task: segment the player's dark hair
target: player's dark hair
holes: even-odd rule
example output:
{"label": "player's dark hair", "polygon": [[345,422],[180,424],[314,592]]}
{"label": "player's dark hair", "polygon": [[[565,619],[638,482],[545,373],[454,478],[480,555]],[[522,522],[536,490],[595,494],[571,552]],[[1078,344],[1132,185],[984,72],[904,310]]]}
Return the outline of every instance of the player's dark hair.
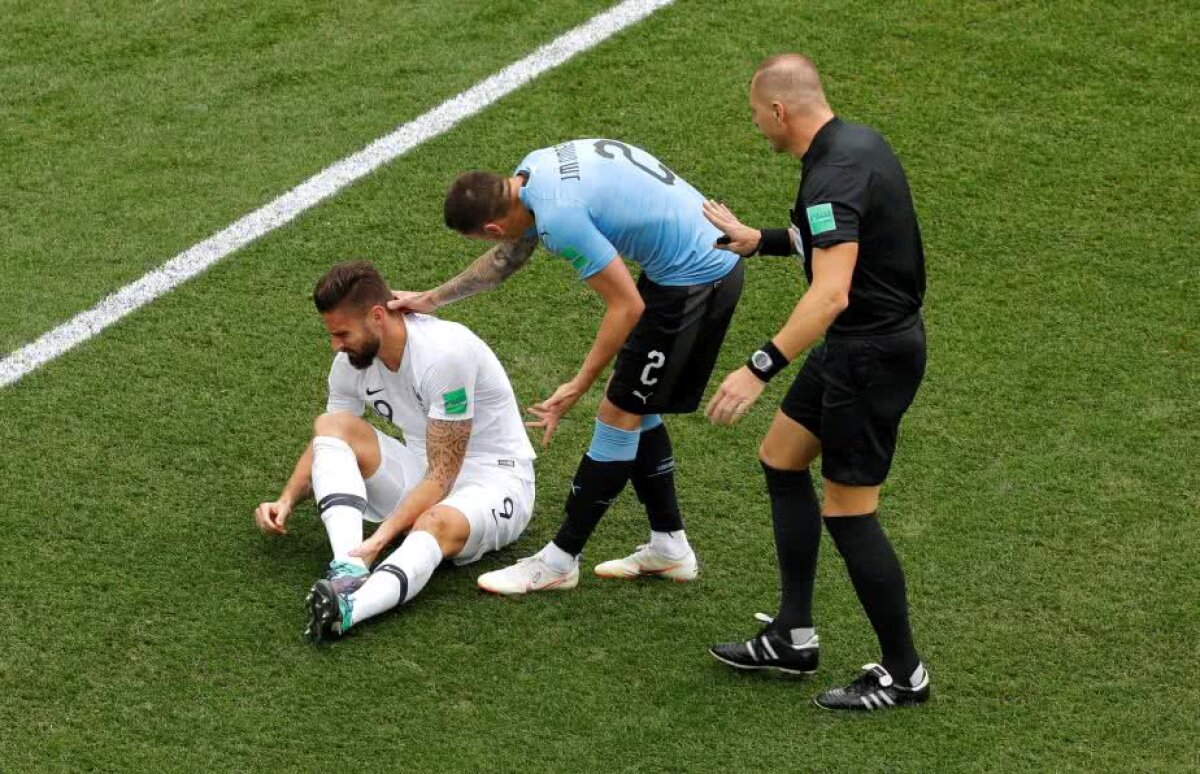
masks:
{"label": "player's dark hair", "polygon": [[349,304],[359,310],[379,304],[385,304],[392,296],[387,284],[383,277],[371,263],[363,261],[337,263],[319,280],[314,290],[313,299],[317,310],[322,313],[331,311],[345,304]]}
{"label": "player's dark hair", "polygon": [[444,220],[447,227],[463,234],[476,234],[481,232],[485,224],[502,218],[508,212],[507,177],[477,170],[460,174],[451,185],[444,202]]}

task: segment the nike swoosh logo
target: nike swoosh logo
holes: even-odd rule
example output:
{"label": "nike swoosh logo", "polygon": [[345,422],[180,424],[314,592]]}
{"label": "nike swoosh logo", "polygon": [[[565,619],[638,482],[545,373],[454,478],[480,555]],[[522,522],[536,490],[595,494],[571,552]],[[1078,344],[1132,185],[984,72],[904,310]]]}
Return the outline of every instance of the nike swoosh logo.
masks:
{"label": "nike swoosh logo", "polygon": [[378,388],[374,390],[368,389],[366,390],[366,394],[369,396],[382,392],[385,388]]}

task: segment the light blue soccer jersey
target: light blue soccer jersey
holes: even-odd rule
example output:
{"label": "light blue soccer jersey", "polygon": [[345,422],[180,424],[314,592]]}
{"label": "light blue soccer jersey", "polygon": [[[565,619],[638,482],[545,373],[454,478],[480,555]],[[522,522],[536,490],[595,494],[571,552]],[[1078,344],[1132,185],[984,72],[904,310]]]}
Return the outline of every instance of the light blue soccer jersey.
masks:
{"label": "light blue soccer jersey", "polygon": [[534,151],[521,162],[515,172],[528,177],[519,194],[522,202],[533,212],[539,239],[548,250],[567,259],[583,279],[596,275],[618,255],[639,263],[648,278],[659,285],[676,286],[710,283],[725,276],[739,260],[734,253],[712,247],[721,233],[702,216],[703,195],[647,152],[619,141],[600,139],[581,139]]}

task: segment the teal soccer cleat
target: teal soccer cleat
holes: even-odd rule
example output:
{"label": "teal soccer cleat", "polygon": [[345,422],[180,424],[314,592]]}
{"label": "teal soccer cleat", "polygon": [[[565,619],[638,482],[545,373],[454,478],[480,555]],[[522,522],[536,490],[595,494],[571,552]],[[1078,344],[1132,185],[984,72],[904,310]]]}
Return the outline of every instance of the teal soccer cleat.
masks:
{"label": "teal soccer cleat", "polygon": [[334,560],[329,563],[326,573],[325,578],[330,581],[336,594],[347,595],[351,594],[363,584],[369,575],[369,571],[361,565],[341,560]]}
{"label": "teal soccer cleat", "polygon": [[333,581],[323,579],[315,582],[306,600],[309,609],[310,617],[304,635],[315,644],[340,638],[352,624],[353,603],[348,595],[340,595],[334,590]]}

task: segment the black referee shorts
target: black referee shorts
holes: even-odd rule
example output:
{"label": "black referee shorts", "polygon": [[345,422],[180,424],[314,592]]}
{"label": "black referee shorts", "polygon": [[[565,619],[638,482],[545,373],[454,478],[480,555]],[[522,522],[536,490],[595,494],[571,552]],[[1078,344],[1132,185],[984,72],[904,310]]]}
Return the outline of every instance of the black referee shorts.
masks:
{"label": "black referee shorts", "polygon": [[606,395],[614,405],[633,414],[690,413],[698,407],[742,291],[744,267],[740,260],[726,276],[712,283],[687,286],[665,286],[656,284],[642,274],[636,286],[645,304],[643,314],[618,355]]}
{"label": "black referee shorts", "polygon": [[901,418],[911,403],[923,378],[926,362],[926,346],[923,322],[919,317],[911,327],[895,333],[859,338],[829,338],[811,351],[781,405],[783,413],[809,430],[821,440],[822,474],[829,481],[852,486],[881,485],[886,478],[894,455]]}

